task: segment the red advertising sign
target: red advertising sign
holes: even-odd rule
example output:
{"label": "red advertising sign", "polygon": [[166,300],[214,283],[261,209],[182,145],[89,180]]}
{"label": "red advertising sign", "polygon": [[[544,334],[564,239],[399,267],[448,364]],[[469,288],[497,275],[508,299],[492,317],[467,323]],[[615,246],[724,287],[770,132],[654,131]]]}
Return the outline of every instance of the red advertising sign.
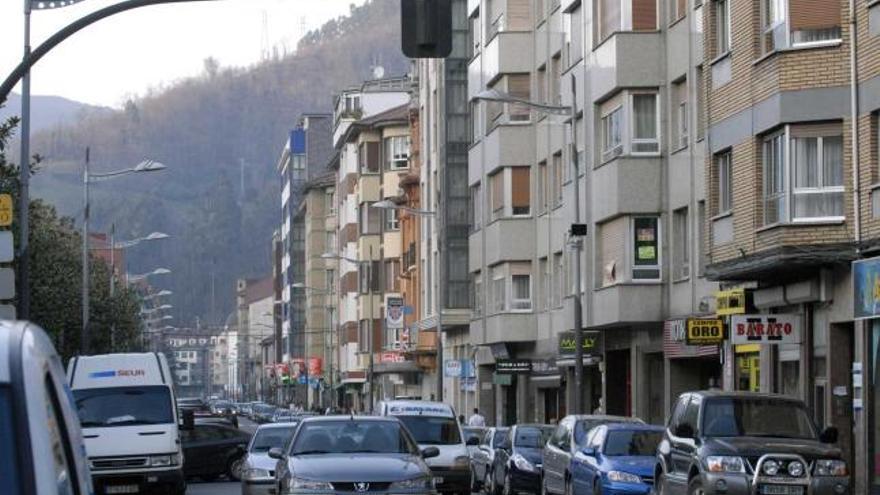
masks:
{"label": "red advertising sign", "polygon": [[318,357],[310,357],[308,360],[308,373],[309,377],[320,377],[323,373],[323,368],[322,366],[323,362],[322,358]]}
{"label": "red advertising sign", "polygon": [[731,340],[734,345],[751,344],[796,344],[801,343],[801,315],[783,314],[769,314],[767,315],[731,315]]}
{"label": "red advertising sign", "polygon": [[380,353],[380,363],[401,363],[406,361],[404,354],[399,352],[388,351]]}

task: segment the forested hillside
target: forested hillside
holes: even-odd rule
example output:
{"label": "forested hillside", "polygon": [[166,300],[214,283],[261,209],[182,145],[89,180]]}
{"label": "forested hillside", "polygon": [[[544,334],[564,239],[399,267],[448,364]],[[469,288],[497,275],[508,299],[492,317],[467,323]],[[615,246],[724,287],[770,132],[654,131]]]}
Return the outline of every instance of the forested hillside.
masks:
{"label": "forested hillside", "polygon": [[270,240],[280,221],[279,179],[274,169],[287,134],[301,112],[330,111],[334,92],[371,77],[372,64],[380,63],[390,76],[409,72],[409,63],[399,51],[399,2],[395,0],[372,0],[302,38],[294,54],[243,68],[220,68],[212,59],[206,60],[203,74],[129,101],[121,111],[87,113],[76,123],[39,132],[31,149],[45,158],[33,182],[35,194],[57,205],[60,212],[81,221],[81,170],[85,147],[90,146],[93,172],[130,166],[146,158],[163,162],[169,169],[160,173],[129,176],[96,184],[92,189],[94,230],[106,230],[115,222],[119,239],[133,238],[154,231],[168,232],[173,239],[133,248],[126,254],[130,272],[138,273],[163,265],[174,272],[164,280],[157,280],[157,285],[174,290],[176,325],[190,325],[197,316],[204,323],[222,324],[234,307],[235,278],[268,274],[270,267]]}

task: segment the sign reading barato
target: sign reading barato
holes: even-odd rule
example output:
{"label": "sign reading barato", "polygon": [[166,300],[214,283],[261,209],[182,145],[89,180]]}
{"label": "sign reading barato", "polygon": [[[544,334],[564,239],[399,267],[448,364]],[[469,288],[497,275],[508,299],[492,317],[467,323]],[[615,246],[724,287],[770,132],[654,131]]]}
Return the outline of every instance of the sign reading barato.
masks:
{"label": "sign reading barato", "polygon": [[801,343],[801,316],[794,314],[772,314],[768,315],[731,315],[731,340],[734,345],[751,344],[796,344]]}
{"label": "sign reading barato", "polygon": [[724,332],[723,321],[719,319],[712,319],[692,318],[687,320],[686,337],[686,345],[717,345],[722,343],[724,339]]}

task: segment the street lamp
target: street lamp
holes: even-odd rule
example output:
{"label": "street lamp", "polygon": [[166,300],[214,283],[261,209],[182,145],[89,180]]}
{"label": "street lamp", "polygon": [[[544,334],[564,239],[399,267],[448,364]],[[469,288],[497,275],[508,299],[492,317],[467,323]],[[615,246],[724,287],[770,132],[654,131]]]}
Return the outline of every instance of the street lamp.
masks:
{"label": "street lamp", "polygon": [[164,268],[159,268],[147,273],[135,275],[131,275],[127,277],[128,281],[137,282],[145,279],[151,276],[158,275],[170,274],[171,270]]}
{"label": "street lamp", "polygon": [[[443,383],[443,346],[442,342],[443,332],[443,324],[442,315],[444,300],[443,296],[444,292],[442,285],[443,275],[444,273],[442,259],[437,265],[437,288],[436,292],[438,301],[437,308],[437,371],[436,400],[442,402],[444,394]],[[440,217],[437,211],[425,210],[417,209],[397,204],[390,200],[386,199],[371,204],[373,208],[385,210],[394,210],[403,211],[414,215],[432,217],[439,223]],[[438,241],[438,259],[441,249],[441,242]]]}
{"label": "street lamp", "polygon": [[143,314],[151,314],[155,312],[163,310],[172,309],[173,307],[172,305],[168,304],[164,304],[162,305],[157,307],[151,308],[146,308],[141,310],[142,315]]}
{"label": "street lamp", "polygon": [[133,173],[144,173],[164,170],[167,166],[151,160],[145,160],[133,167],[104,173],[90,174],[90,150],[87,146],[86,150],[83,176],[84,204],[84,217],[82,227],[82,308],[81,353],[85,355],[88,351],[89,299],[89,231],[90,205],[89,187],[91,183],[102,180],[109,179]]}
{"label": "street lamp", "polygon": [[128,241],[124,241],[116,243],[111,240],[111,245],[113,249],[126,249],[137,245],[145,241],[150,241],[166,239],[170,237],[168,234],[160,232],[153,232],[146,236],[133,239]]}
{"label": "street lamp", "polygon": [[570,155],[574,180],[574,222],[571,227],[570,233],[572,246],[575,252],[575,277],[576,291],[573,307],[574,313],[575,349],[575,383],[576,399],[573,403],[573,414],[579,414],[583,412],[583,355],[582,288],[581,260],[583,245],[581,238],[586,235],[586,226],[580,223],[580,185],[579,166],[577,152],[577,130],[576,126],[577,112],[577,86],[575,76],[572,72],[571,79],[572,101],[571,105],[551,105],[518,98],[495,89],[487,89],[477,94],[474,99],[502,103],[511,103],[524,105],[546,114],[569,116],[571,132]]}
{"label": "street lamp", "polygon": [[173,294],[173,292],[169,290],[161,290],[159,292],[145,296],[144,295],[143,300],[151,300],[157,297],[160,297],[169,296]]}

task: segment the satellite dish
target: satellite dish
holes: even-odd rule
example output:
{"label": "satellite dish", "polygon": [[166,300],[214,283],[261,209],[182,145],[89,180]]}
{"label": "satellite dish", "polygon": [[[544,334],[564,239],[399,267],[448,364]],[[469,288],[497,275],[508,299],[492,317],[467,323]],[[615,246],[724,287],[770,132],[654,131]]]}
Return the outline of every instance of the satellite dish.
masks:
{"label": "satellite dish", "polygon": [[373,70],[373,75],[374,79],[379,79],[383,78],[385,74],[385,70],[384,67],[380,66],[374,66],[372,72]]}

